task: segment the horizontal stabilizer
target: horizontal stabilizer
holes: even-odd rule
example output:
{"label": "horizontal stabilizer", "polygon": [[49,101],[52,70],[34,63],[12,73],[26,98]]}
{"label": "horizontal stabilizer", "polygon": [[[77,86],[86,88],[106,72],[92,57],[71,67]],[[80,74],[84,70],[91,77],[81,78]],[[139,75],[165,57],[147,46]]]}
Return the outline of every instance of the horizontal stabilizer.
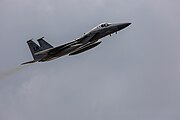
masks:
{"label": "horizontal stabilizer", "polygon": [[20,64],[23,65],[33,63],[38,62],[35,60],[31,61],[30,61]]}
{"label": "horizontal stabilizer", "polygon": [[71,56],[72,55],[76,55],[86,51],[95,47],[101,43],[101,41],[99,42],[87,45],[83,47],[76,51],[69,54]]}

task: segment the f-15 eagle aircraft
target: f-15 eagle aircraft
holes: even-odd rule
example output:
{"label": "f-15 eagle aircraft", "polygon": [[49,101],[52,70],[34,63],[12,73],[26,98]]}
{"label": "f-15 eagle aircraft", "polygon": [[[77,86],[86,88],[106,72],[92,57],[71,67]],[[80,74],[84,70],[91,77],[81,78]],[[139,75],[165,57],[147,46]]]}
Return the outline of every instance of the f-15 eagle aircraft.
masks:
{"label": "f-15 eagle aircraft", "polygon": [[33,56],[34,60],[27,62],[20,64],[22,65],[37,62],[43,62],[52,60],[65,55],[74,55],[79,54],[95,47],[101,43],[101,41],[97,41],[100,39],[104,37],[110,35],[111,37],[111,34],[116,33],[121,30],[125,28],[131,24],[132,23],[114,23],[116,24],[108,23],[102,23],[95,27],[91,30],[83,35],[83,36],[72,41],[68,43],[61,45],[57,47],[54,47],[44,40],[43,37],[37,40],[39,44],[39,45],[32,41],[32,39],[27,41],[27,43]]}

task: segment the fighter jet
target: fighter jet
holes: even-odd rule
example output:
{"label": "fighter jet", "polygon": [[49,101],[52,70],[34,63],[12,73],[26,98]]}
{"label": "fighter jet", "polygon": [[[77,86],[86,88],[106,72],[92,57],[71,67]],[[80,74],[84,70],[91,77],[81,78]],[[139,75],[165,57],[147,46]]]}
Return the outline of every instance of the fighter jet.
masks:
{"label": "fighter jet", "polygon": [[44,37],[41,38],[37,40],[39,44],[39,45],[32,41],[32,39],[27,41],[27,43],[34,59],[34,60],[20,64],[22,65],[37,62],[43,62],[52,60],[58,58],[62,56],[67,55],[71,56],[72,55],[76,55],[86,51],[95,47],[99,45],[102,41],[99,41],[99,39],[112,34],[115,33],[117,34],[117,32],[129,26],[132,23],[113,23],[115,24],[109,23],[101,23],[82,36],[68,43],[61,45],[57,47],[54,47],[44,40]]}

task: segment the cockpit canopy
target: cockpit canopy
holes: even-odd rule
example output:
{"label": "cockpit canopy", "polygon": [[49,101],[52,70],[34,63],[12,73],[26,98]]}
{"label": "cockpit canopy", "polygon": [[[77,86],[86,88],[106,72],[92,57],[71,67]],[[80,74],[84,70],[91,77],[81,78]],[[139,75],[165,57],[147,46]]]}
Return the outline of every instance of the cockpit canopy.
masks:
{"label": "cockpit canopy", "polygon": [[107,27],[111,25],[110,23],[103,23],[99,25],[98,28],[102,28]]}
{"label": "cockpit canopy", "polygon": [[102,23],[92,29],[91,31],[94,30],[104,28],[108,27],[112,24],[110,23]]}

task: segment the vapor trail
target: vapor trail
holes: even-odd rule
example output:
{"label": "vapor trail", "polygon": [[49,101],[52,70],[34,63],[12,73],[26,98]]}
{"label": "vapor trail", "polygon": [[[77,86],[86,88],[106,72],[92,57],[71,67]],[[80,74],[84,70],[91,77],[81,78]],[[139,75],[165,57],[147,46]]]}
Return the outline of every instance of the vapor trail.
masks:
{"label": "vapor trail", "polygon": [[30,65],[24,65],[22,66],[18,66],[2,72],[0,74],[0,80],[1,80],[14,74],[29,66]]}

